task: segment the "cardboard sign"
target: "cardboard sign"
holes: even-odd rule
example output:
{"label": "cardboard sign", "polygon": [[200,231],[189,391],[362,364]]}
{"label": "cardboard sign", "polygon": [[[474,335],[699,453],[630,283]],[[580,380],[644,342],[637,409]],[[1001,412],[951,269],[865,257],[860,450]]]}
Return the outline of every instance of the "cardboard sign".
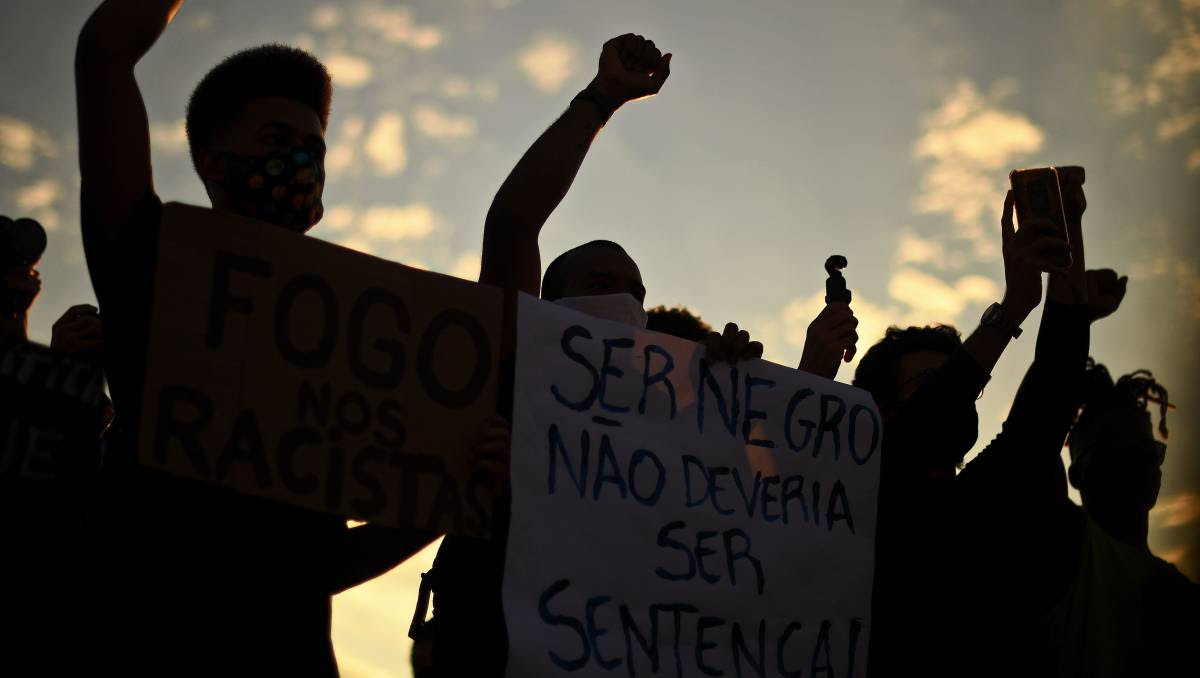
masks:
{"label": "cardboard sign", "polygon": [[489,533],[492,479],[470,473],[469,450],[483,421],[495,413],[502,297],[499,290],[381,260],[263,223],[170,203],[163,210],[139,456],[147,466],[301,506],[393,526],[411,526],[466,535]]}
{"label": "cardboard sign", "polygon": [[12,483],[56,484],[60,481],[79,478],[97,470],[100,459],[100,436],[105,424],[104,380],[102,370],[93,362],[61,353],[35,343],[17,342],[0,348],[0,445],[0,476],[6,488]]}
{"label": "cardboard sign", "polygon": [[764,361],[707,366],[697,344],[594,318],[528,297],[520,298],[512,474],[513,504],[504,583],[504,604],[510,643],[508,676],[694,676],[865,675],[869,630],[882,421],[868,393]]}

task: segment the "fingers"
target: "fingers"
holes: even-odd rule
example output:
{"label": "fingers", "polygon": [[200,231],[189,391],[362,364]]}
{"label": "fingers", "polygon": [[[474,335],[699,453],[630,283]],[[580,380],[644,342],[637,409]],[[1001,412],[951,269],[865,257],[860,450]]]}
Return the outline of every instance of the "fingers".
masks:
{"label": "fingers", "polygon": [[655,68],[651,78],[654,93],[658,93],[665,83],[670,74],[670,63],[672,58],[672,54],[668,53],[660,60],[659,65]]}
{"label": "fingers", "polygon": [[710,363],[725,362],[732,364],[739,361],[756,359],[761,358],[763,349],[762,344],[756,341],[751,341],[748,331],[738,329],[737,323],[727,323],[722,333],[713,332],[704,340],[705,352],[705,360]]}
{"label": "fingers", "polygon": [[1015,228],[1013,222],[1014,192],[1010,189],[1006,194],[1001,220],[1002,239],[1002,243],[1006,244],[1014,238],[1015,234]]}
{"label": "fingers", "polygon": [[746,348],[741,357],[742,360],[754,360],[761,359],[763,354],[763,346],[761,342],[755,341],[751,341],[747,343]]}

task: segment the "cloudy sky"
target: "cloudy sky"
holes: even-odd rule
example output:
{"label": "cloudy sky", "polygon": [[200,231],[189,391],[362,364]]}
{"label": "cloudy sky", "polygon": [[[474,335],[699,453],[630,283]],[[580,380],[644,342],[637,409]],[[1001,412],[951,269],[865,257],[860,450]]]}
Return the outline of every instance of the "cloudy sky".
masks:
{"label": "cloudy sky", "polygon": [[[198,203],[205,198],[188,162],[182,120],[187,94],[206,70],[232,51],[272,40],[301,45],[321,56],[335,77],[325,220],[312,235],[401,262],[474,279],[478,271],[481,227],[491,196],[523,150],[592,76],[601,43],[616,34],[638,31],[673,53],[672,76],[659,98],[627,106],[601,133],[571,193],[545,229],[541,245],[549,257],[590,238],[622,242],[642,266],[650,304],[687,304],[715,324],[735,319],[765,343],[768,359],[798,363],[806,324],[820,307],[826,255],[844,253],[864,343],[876,340],[889,323],[950,322],[967,329],[1003,290],[997,225],[1008,169],[1049,164],[1079,164],[1088,168],[1087,262],[1130,274],[1130,292],[1119,314],[1095,327],[1092,353],[1116,374],[1148,367],[1169,387],[1174,403],[1162,498],[1153,516],[1152,548],[1199,578],[1200,350],[1200,0],[820,3],[795,1],[451,0],[405,3],[376,0],[192,0],[138,71],[153,127],[156,184],[162,197]],[[79,243],[72,63],[75,36],[95,1],[7,0],[0,43],[0,214],[36,216],[52,233],[42,270],[45,289],[31,321],[34,338],[48,341],[50,324],[68,305],[93,300]],[[419,573],[433,558],[428,552],[385,577],[336,599],[333,631],[346,676],[408,675],[406,631]],[[1009,348],[980,403],[983,441],[995,433],[1034,347],[1032,333]]]}

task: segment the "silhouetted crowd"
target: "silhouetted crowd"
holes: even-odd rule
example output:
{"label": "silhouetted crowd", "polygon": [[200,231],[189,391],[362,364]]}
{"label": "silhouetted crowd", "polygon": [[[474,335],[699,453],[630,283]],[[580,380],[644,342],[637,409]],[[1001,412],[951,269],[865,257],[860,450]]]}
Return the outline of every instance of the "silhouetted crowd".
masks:
{"label": "silhouetted crowd", "polygon": [[[29,342],[26,321],[42,285],[36,268],[46,247],[45,232],[32,219],[0,219],[0,382],[6,395],[0,416],[5,634],[5,675],[111,674],[116,675],[336,675],[330,632],[332,596],[386,572],[437,538],[437,534],[363,524],[143,468],[136,461],[153,289],[173,282],[155,266],[163,204],[154,187],[147,116],[134,68],[168,26],[183,0],[105,0],[80,31],[76,53],[81,235],[98,307],[74,305],[54,324],[49,348]],[[884,425],[869,653],[870,675],[1195,676],[1200,608],[1198,587],[1148,548],[1148,518],[1161,486],[1169,404],[1166,388],[1145,370],[1114,378],[1088,355],[1093,324],[1119,310],[1128,280],[1111,270],[1084,267],[1084,170],[1067,166],[1038,173],[1041,188],[1015,184],[999,211],[1005,291],[967,334],[945,324],[890,328],[863,353],[852,383],[873,395]],[[629,102],[657,95],[669,77],[672,57],[644,37],[627,33],[602,45],[596,75],[521,157],[496,194],[484,221],[480,283],[528,293],[587,314],[703,343],[708,360],[730,362],[761,358],[762,346],[732,322],[718,332],[684,308],[644,310],[646,292],[639,266],[619,243],[597,239],[559,254],[542,272],[539,232],[567,193],[600,130]],[[255,218],[302,235],[320,221],[332,87],[325,66],[303,50],[273,43],[235,53],[207,73],[187,101],[186,124],[191,160],[215,210]],[[490,540],[447,536],[422,586],[412,628],[417,676],[490,676],[503,674],[508,646],[501,596],[508,511],[501,501]],[[857,322],[839,261],[830,260],[826,305],[809,325],[799,369],[831,380],[858,351]],[[980,436],[976,404],[1002,354],[1037,307],[1042,306],[1035,353],[1000,431],[968,464],[963,461]],[[479,465],[507,477],[509,424],[501,415],[479,436]],[[76,384],[38,398],[19,397],[23,373],[49,369]],[[1068,499],[1068,483],[1080,492],[1082,507]],[[1067,444],[1071,462],[1065,471],[1060,452]]]}

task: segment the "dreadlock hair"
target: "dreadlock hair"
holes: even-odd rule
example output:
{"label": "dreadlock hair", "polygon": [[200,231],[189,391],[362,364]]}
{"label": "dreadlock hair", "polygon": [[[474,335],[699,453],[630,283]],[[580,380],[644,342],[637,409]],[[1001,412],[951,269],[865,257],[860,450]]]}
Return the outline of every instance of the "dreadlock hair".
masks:
{"label": "dreadlock hair", "polygon": [[648,310],[647,314],[648,320],[646,329],[671,335],[683,339],[695,342],[704,341],[713,330],[711,326],[684,306],[678,306],[670,308],[661,305]]}
{"label": "dreadlock hair", "polygon": [[1075,428],[1088,427],[1099,421],[1112,411],[1119,409],[1139,411],[1147,411],[1151,404],[1157,405],[1159,410],[1158,432],[1165,439],[1168,435],[1166,420],[1167,410],[1175,407],[1169,403],[1167,389],[1156,381],[1149,370],[1141,369],[1122,376],[1114,382],[1106,367],[1089,357],[1085,374],[1083,404],[1076,419]]}

